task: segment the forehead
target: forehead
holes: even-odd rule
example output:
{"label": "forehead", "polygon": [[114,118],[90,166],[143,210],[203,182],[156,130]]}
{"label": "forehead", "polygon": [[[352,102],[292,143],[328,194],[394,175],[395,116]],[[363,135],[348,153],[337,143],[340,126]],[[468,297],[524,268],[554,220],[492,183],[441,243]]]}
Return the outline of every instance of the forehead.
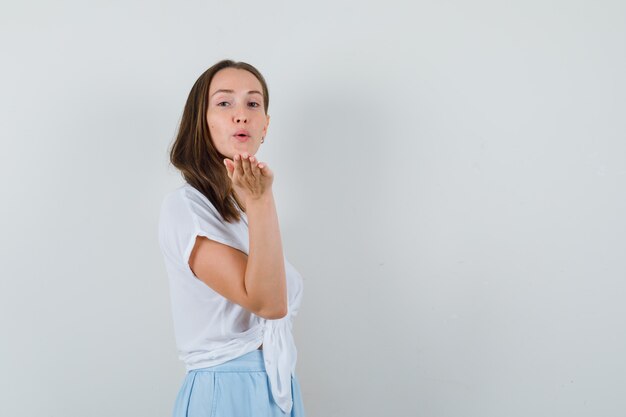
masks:
{"label": "forehead", "polygon": [[209,96],[215,91],[219,89],[225,89],[234,90],[234,92],[255,90],[262,91],[262,87],[260,82],[253,74],[246,70],[235,68],[226,68],[217,72],[212,78],[209,89]]}

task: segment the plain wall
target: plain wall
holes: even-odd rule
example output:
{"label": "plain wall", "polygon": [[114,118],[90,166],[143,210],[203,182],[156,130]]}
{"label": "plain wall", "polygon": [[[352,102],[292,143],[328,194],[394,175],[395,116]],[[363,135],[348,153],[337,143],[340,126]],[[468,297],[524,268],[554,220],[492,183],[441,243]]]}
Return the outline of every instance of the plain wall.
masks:
{"label": "plain wall", "polygon": [[158,213],[163,196],[183,182],[167,157],[191,86],[204,70],[224,57],[248,62],[259,68],[269,82],[271,124],[258,156],[275,171],[274,188],[286,256],[304,277],[304,300],[294,328],[298,352],[298,372],[308,416],[417,416],[432,417],[623,416],[626,412],[626,260],[626,5],[620,1],[463,1],[307,2],[107,1],[3,2],[0,9],[0,111],[2,202],[0,245],[0,416],[169,416],[185,371],[175,349],[166,273],[157,240]]}

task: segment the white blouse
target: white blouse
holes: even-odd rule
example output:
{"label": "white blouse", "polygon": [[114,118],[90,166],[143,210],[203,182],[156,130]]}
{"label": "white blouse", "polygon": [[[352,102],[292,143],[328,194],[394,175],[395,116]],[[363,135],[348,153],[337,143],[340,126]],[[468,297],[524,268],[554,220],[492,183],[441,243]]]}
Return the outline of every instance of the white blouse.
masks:
{"label": "white blouse", "polygon": [[241,221],[234,223],[227,223],[208,199],[188,183],[184,184],[165,196],[161,208],[159,220],[159,243],[169,278],[171,303],[176,341],[179,357],[185,364],[187,371],[221,364],[255,350],[263,343],[262,351],[273,397],[278,406],[286,413],[290,413],[292,407],[291,376],[295,371],[297,352],[292,333],[292,324],[301,303],[303,286],[302,277],[285,258],[285,266],[288,297],[288,312],[285,317],[275,320],[264,319],[225,298],[195,276],[187,263],[197,235],[222,243],[249,254],[248,218],[243,211]]}

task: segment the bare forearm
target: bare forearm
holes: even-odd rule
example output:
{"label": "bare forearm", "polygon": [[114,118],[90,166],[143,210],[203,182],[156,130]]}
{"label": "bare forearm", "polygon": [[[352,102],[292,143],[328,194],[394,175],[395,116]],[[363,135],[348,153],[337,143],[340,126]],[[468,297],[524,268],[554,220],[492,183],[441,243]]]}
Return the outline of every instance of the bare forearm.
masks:
{"label": "bare forearm", "polygon": [[249,252],[245,278],[245,284],[248,295],[256,300],[260,310],[271,314],[286,313],[287,309],[287,300],[286,279],[283,252],[278,219],[274,198],[271,191],[258,199],[251,199],[246,202],[246,214],[248,219],[249,235]]}

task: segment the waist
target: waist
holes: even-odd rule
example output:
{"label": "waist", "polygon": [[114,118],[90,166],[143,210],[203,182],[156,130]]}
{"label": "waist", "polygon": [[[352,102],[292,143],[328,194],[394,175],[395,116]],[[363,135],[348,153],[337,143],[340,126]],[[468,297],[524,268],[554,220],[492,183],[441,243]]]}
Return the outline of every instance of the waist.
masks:
{"label": "waist", "polygon": [[265,367],[264,358],[262,350],[257,349],[241,356],[221,364],[209,367],[195,369],[190,371],[190,373],[199,372],[262,372],[266,371]]}

